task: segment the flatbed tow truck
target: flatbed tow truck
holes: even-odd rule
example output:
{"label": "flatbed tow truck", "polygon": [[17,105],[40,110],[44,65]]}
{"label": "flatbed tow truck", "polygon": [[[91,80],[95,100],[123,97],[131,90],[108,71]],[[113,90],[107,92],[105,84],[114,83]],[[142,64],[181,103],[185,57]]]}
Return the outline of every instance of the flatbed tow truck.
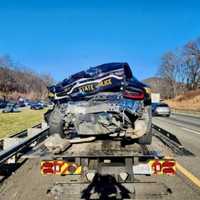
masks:
{"label": "flatbed tow truck", "polygon": [[[57,144],[67,146],[60,151],[58,151],[52,146],[50,150],[47,145],[30,153],[31,157],[39,157],[41,161],[41,173],[45,176],[52,176],[59,175],[62,177],[48,193],[53,193],[56,199],[131,199],[135,198],[136,192],[136,175],[145,175],[160,174],[175,175],[175,163],[173,159],[167,159],[162,155],[152,149],[151,151],[147,145],[151,143],[152,136],[151,127],[151,108],[150,87],[135,78],[128,63],[105,63],[74,74],[55,85],[49,87],[50,99],[54,104],[54,108],[46,113],[44,118],[49,127],[50,138],[58,134],[60,138]],[[89,138],[95,138],[90,141],[84,141],[83,136],[86,140]],[[56,142],[56,139],[52,139],[51,143]],[[147,189],[143,185],[143,191]]]}
{"label": "flatbed tow truck", "polygon": [[[148,198],[152,195],[155,195],[156,187],[161,188],[161,187],[151,182],[142,182],[137,179],[138,176],[165,175],[175,175],[175,161],[170,158],[166,158],[158,152],[151,149],[151,146],[140,145],[136,143],[130,143],[129,141],[117,140],[113,140],[112,138],[102,139],[101,138],[89,143],[73,144],[68,146],[67,150],[62,153],[57,154],[53,154],[50,152],[42,145],[34,150],[29,152],[25,157],[28,158],[32,158],[39,157],[41,161],[41,174],[45,176],[60,176],[59,181],[53,182],[49,192],[54,198],[62,200],[65,199],[135,199],[139,189],[140,197],[142,195],[144,199]],[[168,194],[167,189],[163,185],[163,189],[158,193],[164,195]],[[149,186],[151,183],[151,189]]]}
{"label": "flatbed tow truck", "polygon": [[58,154],[54,154],[48,150],[44,144],[48,135],[48,127],[43,124],[43,125],[17,134],[1,142],[5,144],[9,142],[11,144],[1,150],[0,153],[0,166],[4,163],[17,162],[19,158],[31,159],[36,158],[40,160],[40,168],[38,165],[38,173],[41,173],[44,178],[47,176],[51,176],[51,180],[50,187],[47,193],[54,199],[64,200],[65,199],[73,200],[80,199],[160,199],[164,195],[165,197],[169,195],[169,189],[165,185],[155,181],[156,175],[175,175],[176,171],[175,166],[175,160],[171,158],[167,158],[159,152],[157,148],[154,148],[154,145],[141,145],[120,139],[106,138],[98,138],[94,141],[85,143],[70,144],[64,152]]}

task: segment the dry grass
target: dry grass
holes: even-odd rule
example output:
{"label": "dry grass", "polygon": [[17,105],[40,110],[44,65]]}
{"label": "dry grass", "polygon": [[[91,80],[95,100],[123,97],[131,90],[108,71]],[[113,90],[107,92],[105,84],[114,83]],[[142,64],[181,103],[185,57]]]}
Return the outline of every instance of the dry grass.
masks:
{"label": "dry grass", "polygon": [[16,133],[31,127],[41,122],[42,121],[44,112],[46,112],[46,109],[40,110],[31,110],[27,108],[28,109],[23,109],[21,112],[17,113],[0,113],[0,138]]}
{"label": "dry grass", "polygon": [[196,91],[191,91],[184,94],[180,95],[173,99],[167,100],[166,101],[170,106],[171,107],[175,109],[187,110],[194,111],[200,111],[200,90],[194,90]]}

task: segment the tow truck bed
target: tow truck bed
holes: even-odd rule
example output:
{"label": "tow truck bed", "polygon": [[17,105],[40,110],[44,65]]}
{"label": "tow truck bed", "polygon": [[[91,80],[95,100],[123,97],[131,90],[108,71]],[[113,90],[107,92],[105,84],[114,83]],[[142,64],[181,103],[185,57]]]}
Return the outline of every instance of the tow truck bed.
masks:
{"label": "tow truck bed", "polygon": [[[154,187],[150,187],[153,191],[146,190],[144,191],[140,188],[148,187],[148,185],[145,186],[145,182],[140,182],[134,176],[138,174],[146,175],[150,175],[150,172],[146,164],[147,160],[151,160],[157,158],[162,158],[162,156],[153,151],[149,150],[149,147],[140,145],[136,143],[126,144],[119,140],[113,140],[109,139],[107,140],[97,140],[91,143],[73,144],[63,153],[55,155],[50,152],[42,145],[25,156],[29,158],[40,157],[41,161],[41,168],[46,164],[46,169],[55,169],[48,174],[54,175],[62,175],[59,182],[52,183],[51,193],[55,198],[66,199],[106,199],[111,197],[115,197],[115,199],[134,199],[136,192],[135,188],[139,186],[138,192],[139,191],[144,194],[147,191],[148,195],[155,193],[157,186],[160,192],[160,185],[153,183]],[[167,190],[164,185],[161,194],[167,194]],[[82,167],[80,173],[77,173],[78,167]],[[70,172],[69,168],[76,167]],[[42,173],[47,174],[49,173]]]}
{"label": "tow truck bed", "polygon": [[88,143],[74,144],[70,145],[63,153],[55,154],[52,153],[48,151],[48,150],[43,144],[30,151],[25,155],[22,157],[29,158],[39,157],[43,160],[51,160],[56,159],[54,160],[63,159],[65,160],[70,159],[70,160],[77,159],[75,160],[82,159],[89,159],[100,158],[98,159],[107,158],[113,159],[120,158],[130,158],[136,160],[136,159],[149,160],[147,159],[164,158],[162,157],[164,156],[150,148],[152,146],[140,145],[136,143],[130,143],[126,142],[126,143],[120,140],[113,140],[109,139],[107,140],[96,140],[92,142]]}

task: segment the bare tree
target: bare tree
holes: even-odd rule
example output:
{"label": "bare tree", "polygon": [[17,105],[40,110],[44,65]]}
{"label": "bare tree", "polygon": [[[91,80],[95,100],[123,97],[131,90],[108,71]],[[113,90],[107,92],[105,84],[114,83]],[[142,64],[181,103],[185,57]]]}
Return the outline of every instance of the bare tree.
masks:
{"label": "bare tree", "polygon": [[163,78],[165,85],[163,85],[163,89],[164,88],[166,93],[168,97],[172,97],[176,96],[177,92],[177,84],[176,80],[178,71],[177,69],[178,63],[176,55],[172,52],[167,52],[169,53],[164,54],[161,60],[161,64],[159,68],[159,75]]}
{"label": "bare tree", "polygon": [[41,76],[41,77],[47,87],[53,85],[54,84],[54,80],[52,76],[49,74],[44,74],[42,75]]}
{"label": "bare tree", "polygon": [[47,88],[47,86],[51,85],[54,82],[52,77],[48,74],[40,75],[27,68],[26,68],[18,63],[18,64],[13,62],[11,58],[8,56],[0,56],[0,94],[5,97],[9,96],[10,94],[17,93],[20,95],[22,95],[35,94],[31,97],[38,98],[46,98],[48,93]]}
{"label": "bare tree", "polygon": [[174,97],[188,90],[194,90],[200,87],[200,39],[196,40],[188,43],[181,49],[171,52],[165,53],[161,59],[161,64],[159,67],[159,74],[161,78],[165,81],[162,85],[161,91],[164,91],[166,97]]}
{"label": "bare tree", "polygon": [[13,66],[12,62],[10,57],[6,55],[7,56],[4,56],[0,57],[0,86],[2,95],[4,98],[5,99],[10,92],[14,91],[14,86],[13,82],[14,82],[12,74],[12,70],[11,69]]}
{"label": "bare tree", "polygon": [[200,39],[197,40],[192,42],[190,42],[184,46],[184,51],[185,63],[184,63],[186,67],[187,81],[187,85],[188,89],[197,89],[200,84]]}

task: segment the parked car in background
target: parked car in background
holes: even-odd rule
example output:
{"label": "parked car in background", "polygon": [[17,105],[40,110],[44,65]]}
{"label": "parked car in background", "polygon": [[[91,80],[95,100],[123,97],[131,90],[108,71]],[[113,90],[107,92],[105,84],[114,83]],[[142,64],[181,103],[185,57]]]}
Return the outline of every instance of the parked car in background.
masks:
{"label": "parked car in background", "polygon": [[2,112],[5,113],[19,112],[20,112],[19,107],[16,105],[18,104],[8,103],[5,108],[4,108]]}
{"label": "parked car in background", "polygon": [[2,109],[6,107],[7,103],[7,101],[0,100],[0,109]]}
{"label": "parked car in background", "polygon": [[24,101],[19,101],[18,104],[19,107],[26,107],[26,105]]}
{"label": "parked car in background", "polygon": [[47,103],[43,101],[38,101],[37,103],[44,107],[48,107]]}
{"label": "parked car in background", "polygon": [[39,103],[32,103],[30,107],[30,109],[35,110],[40,110],[44,108],[44,106]]}
{"label": "parked car in background", "polygon": [[152,115],[155,116],[165,116],[169,117],[171,112],[170,107],[169,108],[168,104],[164,103],[152,103]]}

